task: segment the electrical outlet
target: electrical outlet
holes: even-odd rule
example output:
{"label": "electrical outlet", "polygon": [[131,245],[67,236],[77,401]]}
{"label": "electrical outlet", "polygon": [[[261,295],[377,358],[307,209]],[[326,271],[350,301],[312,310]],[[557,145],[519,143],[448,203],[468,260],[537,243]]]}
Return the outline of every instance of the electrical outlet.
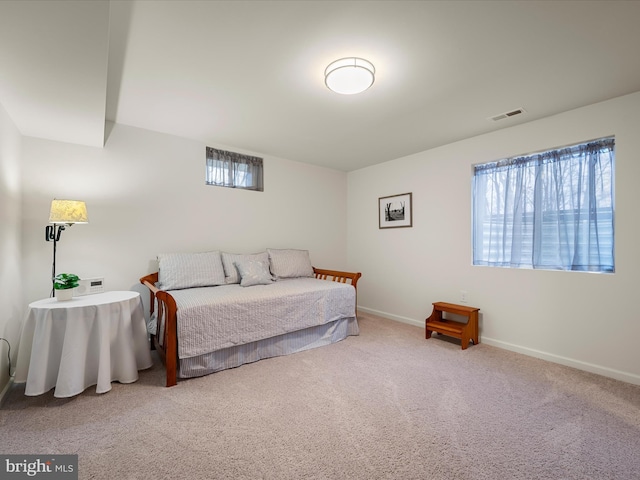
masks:
{"label": "electrical outlet", "polygon": [[463,303],[467,303],[468,297],[468,292],[465,290],[461,290],[460,293],[460,301]]}

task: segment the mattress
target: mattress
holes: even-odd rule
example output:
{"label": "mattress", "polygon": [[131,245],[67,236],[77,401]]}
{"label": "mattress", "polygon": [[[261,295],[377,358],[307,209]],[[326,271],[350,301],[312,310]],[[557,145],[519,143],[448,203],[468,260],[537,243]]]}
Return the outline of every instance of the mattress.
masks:
{"label": "mattress", "polygon": [[355,290],[351,285],[312,278],[280,279],[272,284],[243,287],[237,284],[169,291],[177,303],[178,357],[182,360],[196,357],[296,332],[346,319],[355,319]]}

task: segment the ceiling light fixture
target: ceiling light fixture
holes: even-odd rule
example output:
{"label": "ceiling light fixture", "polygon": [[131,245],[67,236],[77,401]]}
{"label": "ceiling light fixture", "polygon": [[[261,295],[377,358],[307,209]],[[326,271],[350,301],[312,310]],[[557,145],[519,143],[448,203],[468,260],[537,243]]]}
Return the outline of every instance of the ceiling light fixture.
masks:
{"label": "ceiling light fixture", "polygon": [[328,88],[336,93],[348,95],[360,93],[368,89],[374,83],[375,77],[375,69],[372,63],[362,58],[351,57],[339,59],[333,62],[325,69],[325,83]]}

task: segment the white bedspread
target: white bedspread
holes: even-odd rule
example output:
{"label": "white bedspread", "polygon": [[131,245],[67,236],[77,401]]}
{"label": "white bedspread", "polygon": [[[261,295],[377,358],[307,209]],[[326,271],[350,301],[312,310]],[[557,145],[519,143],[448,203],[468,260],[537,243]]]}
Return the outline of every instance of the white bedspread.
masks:
{"label": "white bedspread", "polygon": [[178,306],[177,322],[179,358],[188,358],[222,349],[263,339],[334,321],[341,318],[355,317],[355,290],[351,285],[312,278],[282,279],[272,284],[243,287],[238,284],[170,291]]}

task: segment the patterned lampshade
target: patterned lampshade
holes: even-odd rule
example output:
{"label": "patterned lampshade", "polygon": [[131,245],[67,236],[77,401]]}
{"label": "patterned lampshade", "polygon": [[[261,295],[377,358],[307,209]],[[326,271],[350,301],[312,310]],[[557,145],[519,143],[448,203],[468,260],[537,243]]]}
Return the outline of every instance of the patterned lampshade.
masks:
{"label": "patterned lampshade", "polygon": [[85,201],[67,200],[62,200],[54,199],[51,204],[49,223],[58,224],[65,224],[88,223],[88,219]]}

